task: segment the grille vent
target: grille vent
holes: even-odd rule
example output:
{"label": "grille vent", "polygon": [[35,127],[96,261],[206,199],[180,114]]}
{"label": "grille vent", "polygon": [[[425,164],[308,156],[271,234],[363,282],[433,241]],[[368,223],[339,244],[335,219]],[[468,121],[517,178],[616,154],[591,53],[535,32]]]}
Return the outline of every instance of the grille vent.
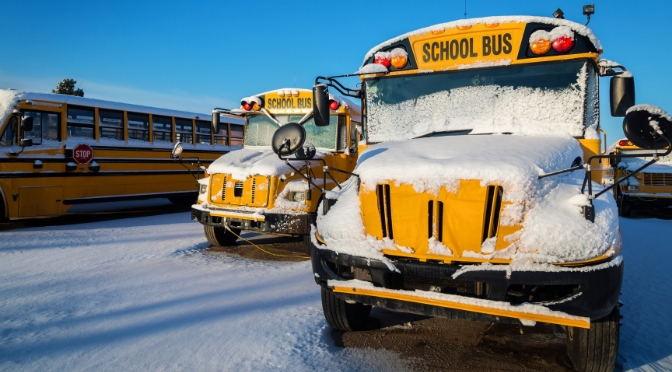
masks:
{"label": "grille vent", "polygon": [[487,191],[487,199],[485,207],[485,219],[483,227],[483,232],[482,241],[496,236],[501,209],[503,191],[501,186],[488,186]]}
{"label": "grille vent", "polygon": [[223,202],[226,198],[227,179],[227,178],[225,175],[223,179],[222,191],[221,195],[222,195],[221,199]]}
{"label": "grille vent", "polygon": [[433,237],[438,241],[442,242],[443,240],[443,212],[444,202],[431,200],[428,203],[428,239]]}
{"label": "grille vent", "polygon": [[252,179],[251,196],[251,202],[253,205],[255,201],[256,183],[256,178],[254,178]]}
{"label": "grille vent", "polygon": [[393,235],[391,215],[390,191],[390,187],[387,183],[383,185],[377,185],[377,191],[378,207],[381,220],[382,233],[383,237],[388,237],[393,240]]}
{"label": "grille vent", "polygon": [[643,173],[644,179],[643,185],[651,187],[663,187],[668,186],[668,187],[672,186],[672,174],[660,173]]}
{"label": "grille vent", "polygon": [[234,197],[242,197],[243,193],[243,182],[239,181],[235,183],[234,190]]}

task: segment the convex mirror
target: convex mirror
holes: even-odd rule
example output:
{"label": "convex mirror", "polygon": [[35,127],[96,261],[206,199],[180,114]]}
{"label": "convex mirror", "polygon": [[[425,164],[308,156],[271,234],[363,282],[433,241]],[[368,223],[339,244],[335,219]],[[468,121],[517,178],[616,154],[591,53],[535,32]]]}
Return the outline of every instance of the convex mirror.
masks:
{"label": "convex mirror", "polygon": [[174,147],[172,151],[171,156],[174,159],[179,158],[182,152],[183,152],[183,148],[179,141],[177,142]]}
{"label": "convex mirror", "polygon": [[287,123],[276,130],[273,136],[271,144],[274,152],[280,156],[288,156],[294,154],[297,150],[303,146],[306,138],[306,132],[303,126],[297,123]]}
{"label": "convex mirror", "polygon": [[669,144],[660,133],[669,139],[672,138],[672,118],[665,111],[658,107],[650,105],[636,105],[627,110],[623,123],[623,129],[627,139],[637,146],[643,149],[663,149]]}

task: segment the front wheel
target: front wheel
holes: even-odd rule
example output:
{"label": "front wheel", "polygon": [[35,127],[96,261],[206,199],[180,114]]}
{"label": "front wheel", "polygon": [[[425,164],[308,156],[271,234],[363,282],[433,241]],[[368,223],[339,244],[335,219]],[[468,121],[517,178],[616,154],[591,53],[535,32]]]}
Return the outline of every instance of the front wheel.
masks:
{"label": "front wheel", "polygon": [[621,195],[621,197],[618,210],[619,210],[619,215],[623,217],[629,217],[631,214],[633,208],[632,204],[629,200],[629,198],[625,195]]}
{"label": "front wheel", "polygon": [[307,256],[311,256],[312,254],[312,246],[311,237],[309,233],[308,235],[304,235],[303,238],[304,254],[305,252]]}
{"label": "front wheel", "polygon": [[356,331],[364,329],[372,308],[372,306],[359,303],[349,303],[323,288],[321,288],[321,295],[323,311],[328,324],[333,328],[345,331]]}
{"label": "front wheel", "polygon": [[615,367],[618,352],[620,321],[620,313],[617,305],[612,312],[607,316],[592,323],[590,329],[579,328],[575,327],[567,327],[567,352],[576,370],[582,372],[587,371],[602,372],[613,371]]}
{"label": "front wheel", "polygon": [[229,246],[234,245],[241,231],[240,229],[232,229],[235,235],[227,230],[226,228],[204,225],[204,229],[205,235],[210,244],[218,246]]}

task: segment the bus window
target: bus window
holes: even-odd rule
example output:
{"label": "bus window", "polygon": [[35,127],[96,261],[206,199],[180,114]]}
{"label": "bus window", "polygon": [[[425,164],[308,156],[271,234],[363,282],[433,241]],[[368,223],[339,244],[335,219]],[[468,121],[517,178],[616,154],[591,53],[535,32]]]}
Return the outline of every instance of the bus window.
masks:
{"label": "bus window", "polygon": [[184,143],[192,143],[192,120],[187,119],[175,118],[176,129],[176,133],[177,141]]}
{"label": "bus window", "polygon": [[215,144],[224,145],[228,145],[227,141],[228,135],[228,123],[222,122],[217,129],[217,131],[214,136],[215,142]]}
{"label": "bus window", "polygon": [[[345,138],[341,139],[336,137],[342,132],[345,136],[345,117],[333,115],[330,118],[330,126],[320,127],[316,126],[312,118],[302,125],[305,128],[307,136],[305,141],[312,143],[317,148],[333,150],[343,150],[345,147]],[[289,118],[289,122],[296,122],[301,119],[302,116],[291,115]]]}
{"label": "bus window", "polygon": [[278,125],[269,118],[264,115],[257,115],[255,116],[249,116],[248,120],[245,143],[249,146],[269,146],[274,133],[279,128]]}
{"label": "bus window", "polygon": [[4,132],[0,138],[0,146],[13,146],[14,142],[16,132],[15,132],[17,125],[17,121],[16,117],[12,117],[9,122]]}
{"label": "bus window", "polygon": [[28,138],[32,139],[34,145],[38,145],[42,143],[42,139],[53,140],[58,140],[58,129],[59,115],[54,113],[30,111],[24,111],[24,117],[33,117],[33,130],[24,133],[24,138]]}
{"label": "bus window", "polygon": [[132,139],[144,141],[149,141],[149,115],[145,114],[128,113],[128,135],[129,139]]}
{"label": "bus window", "polygon": [[33,111],[24,111],[24,118],[33,117],[33,131],[24,131],[23,138],[33,139],[32,140],[33,145],[37,145],[41,144],[42,140],[42,113]]}
{"label": "bus window", "polygon": [[207,121],[196,120],[196,144],[211,144],[211,123]]}
{"label": "bus window", "polygon": [[99,109],[99,116],[100,138],[110,138],[119,140],[123,140],[123,112]]}
{"label": "bus window", "polygon": [[68,107],[67,114],[67,129],[68,137],[93,138],[94,136],[94,109],[82,107]]}
{"label": "bus window", "polygon": [[170,117],[153,116],[153,138],[154,142],[160,141],[167,142],[172,142],[171,133],[172,125],[172,121]]}
{"label": "bus window", "polygon": [[230,145],[233,146],[242,146],[243,144],[244,132],[244,125],[230,124]]}

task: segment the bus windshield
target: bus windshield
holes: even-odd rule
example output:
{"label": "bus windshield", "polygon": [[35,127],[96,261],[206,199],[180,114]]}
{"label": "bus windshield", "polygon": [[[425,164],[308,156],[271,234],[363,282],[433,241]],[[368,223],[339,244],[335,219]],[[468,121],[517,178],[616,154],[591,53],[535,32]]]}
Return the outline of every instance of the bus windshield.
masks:
{"label": "bus windshield", "polygon": [[[312,118],[303,124],[307,134],[306,142],[313,144],[318,149],[322,149],[334,151],[345,149],[345,117],[341,115],[332,115],[330,118],[330,125],[323,127],[316,126]],[[273,135],[278,128],[278,125],[265,115],[255,115],[247,117],[247,127],[245,133],[245,139],[244,146],[247,147],[271,146],[271,142]],[[293,122],[297,122],[304,116],[300,115],[275,115],[274,117],[282,124]]]}
{"label": "bus windshield", "polygon": [[368,142],[377,142],[408,139],[435,133],[465,131],[471,134],[494,133],[561,133],[579,137],[583,135],[585,127],[597,123],[597,97],[591,97],[587,104],[586,95],[597,95],[597,76],[592,64],[584,61],[565,62],[498,67],[487,69],[474,69],[435,74],[423,74],[373,78],[366,81],[366,100],[367,108],[366,127]]}

